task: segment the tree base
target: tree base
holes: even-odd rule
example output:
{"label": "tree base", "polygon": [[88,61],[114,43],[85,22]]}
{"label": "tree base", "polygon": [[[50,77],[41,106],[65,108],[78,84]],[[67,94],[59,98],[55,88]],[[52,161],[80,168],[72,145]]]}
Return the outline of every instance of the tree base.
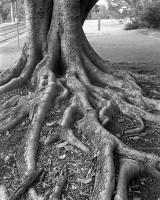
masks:
{"label": "tree base", "polygon": [[[160,177],[160,157],[143,151],[133,149],[129,145],[122,142],[121,139],[127,137],[131,138],[140,137],[146,128],[146,122],[151,122],[160,125],[160,100],[156,99],[152,99],[145,96],[139,83],[147,83],[151,80],[158,88],[159,82],[159,77],[155,74],[144,74],[122,69],[115,70],[112,63],[104,62],[94,51],[89,44],[82,29],[83,18],[85,18],[88,11],[95,4],[96,0],[87,1],[71,0],[55,0],[53,5],[52,16],[47,18],[50,28],[46,35],[40,34],[42,37],[35,38],[39,26],[29,21],[28,30],[31,42],[28,48],[24,53],[15,67],[5,76],[6,73],[1,74],[2,80],[0,84],[0,95],[2,96],[8,92],[20,87],[29,81],[33,88],[24,95],[16,95],[10,96],[0,107],[0,133],[9,135],[8,130],[11,130],[25,118],[28,121],[22,146],[18,152],[21,155],[15,158],[20,181],[8,195],[7,190],[4,184],[0,187],[0,191],[3,195],[3,200],[15,200],[25,192],[27,200],[58,200],[63,198],[63,194],[67,191],[67,197],[72,198],[69,192],[85,187],[85,184],[89,186],[85,194],[82,189],[81,195],[86,195],[85,199],[100,200],[128,200],[128,186],[131,180],[138,176],[144,175],[151,176],[155,178]],[[45,16],[45,10],[42,16],[40,11],[44,1],[35,1],[34,3],[26,0],[29,15],[28,20],[32,19],[37,15],[36,20],[39,20]],[[120,124],[116,124],[115,117],[118,113],[134,122],[135,120],[138,125],[127,127],[126,130],[120,128]],[[44,123],[48,113],[49,122]],[[71,184],[75,177],[76,179],[75,184]],[[47,29],[43,32],[40,25],[40,30],[45,34]],[[11,158],[5,158],[8,163]],[[44,26],[47,21],[43,21]]]}
{"label": "tree base", "polygon": [[[96,175],[99,170],[98,166],[101,161],[99,161],[99,150],[95,146],[93,139],[86,132],[87,125],[85,125],[85,131],[81,132],[83,130],[83,126],[75,126],[76,124],[72,126],[73,133],[80,142],[81,140],[80,146],[74,147],[75,143],[69,142],[65,138],[61,139],[61,133],[59,138],[56,137],[62,130],[61,126],[70,112],[71,115],[71,110],[77,108],[75,105],[77,99],[71,97],[66,101],[62,101],[58,107],[53,102],[52,108],[46,117],[40,136],[40,143],[38,155],[38,168],[43,168],[44,170],[38,178],[34,185],[35,188],[39,196],[31,189],[31,193],[24,195],[33,196],[28,198],[33,199],[38,198],[42,200],[45,193],[46,200],[50,195],[54,194],[54,189],[59,180],[59,176],[65,165],[67,169],[67,176],[63,191],[63,198],[68,197],[72,199],[76,197],[88,199],[92,198],[96,179]],[[158,147],[159,143],[157,142],[159,137],[158,132],[155,134],[155,126],[159,131],[160,127],[155,123],[145,121],[145,130],[140,133],[127,133],[126,130],[134,130],[141,125],[139,121],[131,117],[122,114],[117,110],[112,118],[104,126],[114,135],[130,146],[134,147],[136,149],[148,152],[154,152],[158,153]],[[25,164],[23,155],[23,151],[19,156],[19,147],[14,148],[12,146],[4,151],[5,155],[10,155],[6,163],[8,166],[12,160],[15,167],[14,171],[18,170],[19,174],[23,176],[23,167]],[[157,180],[154,182],[154,179],[146,179],[142,178],[140,182],[130,185],[129,199],[133,197],[137,197],[137,194],[134,190],[135,184],[139,191],[143,191],[138,196],[147,199],[149,194],[147,190],[151,191],[155,189],[154,187],[150,188],[153,182],[157,188]],[[23,119],[20,126],[19,123],[12,131],[12,129],[3,136],[4,140],[15,140],[16,135],[22,130],[25,125],[26,129],[29,125],[28,123],[32,118],[25,118],[25,122]],[[13,191],[18,188],[19,178],[14,175],[5,180],[5,185],[13,184],[13,187],[8,186]],[[5,96],[12,99],[12,95],[15,95],[16,92],[21,96],[28,94],[30,90],[18,89],[4,95],[1,101],[6,102]],[[122,164],[118,162],[119,158],[118,154],[114,154],[116,174],[119,175],[119,164],[122,166],[124,162],[130,163],[130,160],[125,161],[121,160]],[[82,113],[76,113],[74,116],[74,120],[79,120],[83,118]],[[131,166],[128,164],[129,170],[134,169],[134,165],[137,169],[137,163],[131,162]],[[149,185],[148,189],[143,190],[143,185]],[[22,150],[25,144],[25,140],[22,140]],[[150,192],[151,198],[154,199],[153,192]],[[127,198],[125,197],[117,196],[117,199]],[[152,141],[150,138],[151,132],[153,135]],[[158,92],[156,98],[160,98]],[[14,152],[14,154],[9,154],[9,152]],[[55,142],[55,146],[51,144]],[[155,196],[159,196],[158,192]],[[90,122],[90,127],[93,127]],[[66,122],[70,124],[70,121]],[[20,137],[24,137],[22,134]],[[30,181],[29,188],[31,183]],[[27,131],[26,136],[27,138]]]}

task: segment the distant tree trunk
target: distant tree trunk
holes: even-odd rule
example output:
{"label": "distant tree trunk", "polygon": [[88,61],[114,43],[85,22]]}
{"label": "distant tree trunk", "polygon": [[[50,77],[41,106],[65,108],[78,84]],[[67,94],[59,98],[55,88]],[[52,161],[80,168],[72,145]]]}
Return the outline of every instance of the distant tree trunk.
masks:
{"label": "distant tree trunk", "polygon": [[3,21],[2,13],[0,13],[0,24],[4,22]]}
{"label": "distant tree trunk", "polygon": [[[127,195],[128,185],[131,179],[138,175],[143,173],[156,177],[160,177],[160,158],[155,155],[142,152],[133,149],[124,144],[115,134],[108,131],[108,122],[113,119],[116,112],[119,112],[130,117],[137,120],[139,126],[133,129],[126,130],[124,134],[140,134],[145,128],[144,120],[160,123],[160,101],[148,98],[143,96],[142,90],[136,82],[139,80],[144,81],[154,80],[159,81],[159,77],[156,75],[139,74],[119,69],[115,70],[112,66],[112,64],[101,59],[91,47],[83,31],[82,26],[89,12],[98,0],[25,0],[27,39],[20,58],[16,65],[0,74],[0,95],[19,87],[28,82],[33,86],[30,92],[25,96],[18,95],[13,97],[0,106],[0,133],[12,128],[24,118],[29,116],[30,123],[26,134],[23,160],[18,161],[18,167],[21,180],[20,186],[9,195],[9,200],[15,200],[22,194],[27,191],[30,195],[30,199],[35,200],[44,199],[37,195],[34,186],[34,182],[41,172],[37,165],[36,157],[38,149],[41,129],[46,115],[50,108],[59,106],[61,108],[63,102],[68,100],[68,106],[61,117],[57,134],[49,135],[44,143],[45,147],[57,141],[66,141],[80,149],[85,155],[94,150],[97,162],[96,173],[94,180],[94,189],[90,195],[90,199],[96,200],[111,200],[115,191],[115,200],[127,200]],[[50,198],[46,194],[46,199],[59,200],[67,179],[67,164],[63,169],[56,187],[50,191]],[[76,132],[86,136],[92,143],[94,147],[84,145],[74,134]],[[7,190],[4,186],[0,186],[0,193],[4,195],[3,199],[8,200]]]}
{"label": "distant tree trunk", "polygon": [[0,2],[0,24],[3,23],[3,11],[2,2]]}
{"label": "distant tree trunk", "polygon": [[11,0],[10,3],[10,8],[11,18],[11,22],[14,23],[15,22],[15,18],[14,14],[15,14],[14,4],[14,0]]}

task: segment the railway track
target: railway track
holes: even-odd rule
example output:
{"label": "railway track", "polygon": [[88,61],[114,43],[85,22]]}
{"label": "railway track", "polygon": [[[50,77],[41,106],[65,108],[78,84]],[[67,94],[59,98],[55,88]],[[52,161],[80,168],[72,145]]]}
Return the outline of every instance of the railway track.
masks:
{"label": "railway track", "polygon": [[19,34],[19,36],[25,33],[26,31],[26,29],[25,22],[18,22],[20,23],[13,24],[0,28],[0,44],[2,44],[10,40],[18,37]]}

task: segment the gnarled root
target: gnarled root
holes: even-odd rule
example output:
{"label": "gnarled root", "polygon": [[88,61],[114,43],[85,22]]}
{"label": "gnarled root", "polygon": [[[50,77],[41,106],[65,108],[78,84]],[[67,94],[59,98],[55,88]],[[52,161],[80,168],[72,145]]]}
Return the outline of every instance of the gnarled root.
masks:
{"label": "gnarled root", "polygon": [[[102,90],[96,86],[92,87],[89,82],[85,86],[81,80],[83,80],[83,77],[79,76],[79,80],[76,75],[72,75],[69,78],[72,83],[71,88],[77,98],[78,105],[81,105],[81,109],[84,115],[84,119],[78,120],[77,125],[80,130],[92,139],[97,150],[97,172],[95,181],[95,185],[93,194],[92,199],[99,199],[103,200],[112,198],[115,187],[115,171],[114,156],[118,156],[120,165],[118,181],[116,189],[116,193],[115,200],[127,200],[127,188],[129,183],[131,179],[140,174],[147,174],[155,177],[160,175],[159,166],[160,158],[156,156],[142,152],[137,151],[129,147],[124,144],[116,137],[106,130],[107,128],[107,123],[104,130],[103,125],[105,120],[108,121],[110,117],[114,114],[115,108],[119,109],[123,113],[133,117],[139,116],[140,127],[133,130],[128,130],[127,133],[132,134],[136,133],[137,134],[144,130],[144,124],[142,119],[149,119],[149,117],[147,116],[151,116],[150,120],[158,122],[157,116],[155,116],[146,111],[134,105],[131,105],[124,100],[122,94],[118,95],[114,94],[113,90],[109,89]],[[101,97],[101,103],[96,104],[97,100],[89,97],[90,92],[99,94]],[[96,112],[97,108],[101,108],[100,109],[98,118]],[[91,106],[91,102],[95,106],[93,107]],[[98,98],[98,95],[93,95]],[[104,100],[106,97],[106,103]],[[99,117],[100,122],[98,120]]]}
{"label": "gnarled root", "polygon": [[118,182],[117,189],[117,194],[115,198],[117,200],[127,199],[127,187],[130,180],[139,174],[145,173],[151,175],[160,175],[160,170],[156,167],[160,160],[159,156],[155,156],[134,150],[130,148],[125,145],[117,138],[107,131],[101,126],[97,120],[96,113],[93,111],[91,111],[86,114],[85,118],[79,122],[79,128],[88,133],[94,142],[98,152],[97,157],[98,162],[97,163],[97,172],[94,191],[92,199],[110,199],[112,198],[115,182],[115,170],[113,158],[115,154],[120,156],[120,165]]}
{"label": "gnarled root", "polygon": [[2,200],[8,200],[8,192],[5,186],[4,185],[0,185],[0,195]]}
{"label": "gnarled root", "polygon": [[39,196],[34,188],[30,188],[28,191],[28,199],[26,200],[48,200],[48,196],[50,195],[46,194],[43,196]]}
{"label": "gnarled root", "polygon": [[49,199],[54,200],[60,200],[61,198],[61,196],[62,190],[67,180],[67,170],[66,166],[64,166],[59,177],[56,185],[53,190],[53,192]]}
{"label": "gnarled root", "polygon": [[141,173],[141,167],[139,163],[137,161],[128,159],[121,158],[120,161],[119,174],[117,186],[117,192],[114,199],[117,200],[126,200],[128,199],[127,195],[128,191],[128,185],[130,181],[131,180],[139,174]]}
{"label": "gnarled root", "polygon": [[142,132],[145,128],[145,126],[142,118],[139,118],[138,120],[140,123],[140,127],[139,127],[132,129],[124,131],[124,134],[130,135],[131,133],[131,135],[135,134],[133,135],[137,134],[136,135]]}
{"label": "gnarled root", "polygon": [[42,170],[41,169],[39,170],[33,171],[29,173],[30,174],[26,176],[22,182],[22,184],[9,196],[9,200],[16,200],[19,196],[25,192],[36,179],[41,174]]}
{"label": "gnarled root", "polygon": [[30,79],[30,77],[33,73],[36,66],[39,61],[39,59],[35,52],[33,51],[32,50],[29,54],[28,51],[29,51],[28,48],[29,48],[28,46],[26,51],[26,47],[24,44],[24,46],[21,57],[20,58],[17,62],[13,68],[5,70],[5,71],[1,73],[0,90],[0,95],[17,88],[19,87]]}
{"label": "gnarled root", "polygon": [[[57,84],[54,77],[53,73],[48,69],[46,70],[47,76],[47,80],[45,76],[45,85],[43,81],[43,76],[40,78],[39,83],[38,90],[34,93],[27,96],[21,97],[18,96],[14,97],[2,105],[1,110],[3,110],[1,117],[2,118],[1,122],[3,126],[1,126],[1,132],[13,127],[17,123],[21,120],[28,114],[31,122],[28,131],[25,144],[25,168],[18,167],[21,172],[23,181],[21,185],[9,196],[9,199],[16,200],[20,195],[24,193],[41,173],[41,170],[37,169],[36,158],[38,148],[39,140],[39,136],[42,124],[45,118],[46,113],[48,109],[53,102],[57,95],[56,88],[57,88]],[[6,192],[1,192],[4,193]]]}
{"label": "gnarled root", "polygon": [[[97,159],[97,166],[94,189],[91,199],[111,200],[116,191],[115,200],[127,200],[127,188],[131,179],[140,174],[146,174],[155,177],[160,177],[160,172],[159,165],[160,159],[159,157],[132,149],[124,144],[115,136],[107,130],[107,124],[112,118],[117,110],[124,114],[137,119],[140,123],[140,127],[130,130],[125,131],[125,134],[138,134],[145,129],[144,120],[148,120],[159,123],[159,115],[147,111],[146,108],[151,108],[159,110],[159,101],[153,100],[143,97],[140,87],[135,83],[133,78],[128,75],[123,73],[122,79],[116,77],[113,80],[114,87],[111,87],[110,81],[114,75],[105,75],[104,78],[102,72],[96,77],[99,84],[93,84],[92,76],[88,74],[87,64],[91,65],[90,61],[83,57],[82,62],[80,57],[76,53],[77,69],[72,66],[68,69],[66,79],[57,79],[54,75],[47,61],[43,62],[36,74],[36,84],[35,92],[25,96],[15,96],[5,103],[0,107],[1,115],[1,132],[13,127],[18,122],[28,115],[30,120],[30,124],[26,135],[25,146],[25,152],[24,159],[25,167],[17,166],[21,173],[22,183],[19,188],[8,197],[5,186],[0,186],[0,193],[2,193],[4,200],[8,198],[14,200],[29,189],[29,199],[33,200],[37,199],[41,200],[48,199],[60,200],[62,189],[66,183],[67,175],[66,167],[63,169],[58,181],[57,185],[51,195],[39,196],[34,188],[30,188],[30,186],[40,174],[41,170],[37,169],[36,157],[38,149],[41,128],[48,109],[51,105],[56,106],[60,106],[63,100],[70,95],[71,96],[70,103],[64,112],[60,125],[59,132],[55,135],[50,135],[44,143],[46,146],[51,144],[60,140],[65,141],[78,148],[85,153],[89,153],[91,149],[81,142],[75,135],[76,131],[86,135],[93,143],[96,149]],[[117,170],[115,164],[115,156],[119,163],[119,169]],[[116,185],[116,171],[118,171],[118,179]],[[103,77],[103,84],[101,78]]]}
{"label": "gnarled root", "polygon": [[18,60],[14,65],[15,66],[13,66],[8,69],[7,69],[0,74],[0,86],[1,86],[7,83],[13,78],[14,78],[18,77],[24,68],[27,61],[28,56],[27,53],[27,45],[25,44],[22,51],[20,58]]}
{"label": "gnarled root", "polygon": [[75,146],[80,149],[85,153],[88,153],[89,151],[88,147],[87,147],[83,144],[74,136],[73,131],[71,127],[74,122],[74,118],[76,117],[76,112],[78,112],[78,110],[77,97],[73,97],[71,101],[71,105],[65,110],[60,126],[61,126],[61,130],[59,134],[55,136],[56,135],[52,135],[47,138],[45,142],[45,145],[49,145],[57,141],[58,140],[68,141],[70,144]]}

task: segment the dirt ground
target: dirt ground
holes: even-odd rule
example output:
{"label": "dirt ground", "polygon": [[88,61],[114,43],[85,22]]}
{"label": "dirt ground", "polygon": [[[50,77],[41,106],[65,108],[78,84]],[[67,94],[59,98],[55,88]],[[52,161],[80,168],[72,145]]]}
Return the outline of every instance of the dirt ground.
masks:
{"label": "dirt ground", "polygon": [[[55,134],[59,131],[59,122],[64,111],[68,103],[68,100],[61,105],[61,109],[57,108],[51,108],[43,125],[40,138],[40,144],[37,159],[39,168],[43,168],[43,172],[34,184],[39,194],[43,194],[45,192],[51,193],[55,185],[64,166],[67,166],[68,179],[64,188],[62,196],[62,200],[87,200],[92,194],[95,178],[97,154],[91,140],[90,142],[87,137],[76,131],[76,125],[74,128],[75,134],[91,151],[90,155],[85,155],[78,149],[65,142],[60,141],[60,142],[48,147],[44,147],[44,141],[48,135]],[[0,184],[5,184],[7,187],[10,193],[16,188],[18,187],[21,182],[20,175],[18,168],[19,162],[23,155],[25,136],[30,122],[28,117],[15,127],[15,128],[0,134]],[[139,126],[139,124],[133,119],[123,115],[117,112],[113,119],[108,123],[106,128],[111,132],[118,137],[125,143],[134,148],[139,150],[156,154],[160,156],[160,125],[145,121],[146,129],[139,135],[124,135],[124,130]],[[129,192],[129,200],[156,200],[160,199],[160,180],[143,176],[145,177],[137,177],[137,179],[131,182],[128,190]],[[148,81],[148,84],[139,83],[143,90],[144,95],[156,99],[160,99],[160,86],[154,85]],[[133,70],[139,68],[144,73],[156,73],[157,65],[152,67],[153,70],[150,70],[150,64],[132,64],[122,63],[112,66],[118,68],[122,67],[125,69],[129,68]],[[17,89],[0,97],[0,104],[2,104],[16,94],[25,95],[32,89],[29,84]],[[25,200],[26,193],[18,199],[21,200]],[[117,159],[115,156],[115,164]],[[118,174],[118,167],[117,172]]]}

